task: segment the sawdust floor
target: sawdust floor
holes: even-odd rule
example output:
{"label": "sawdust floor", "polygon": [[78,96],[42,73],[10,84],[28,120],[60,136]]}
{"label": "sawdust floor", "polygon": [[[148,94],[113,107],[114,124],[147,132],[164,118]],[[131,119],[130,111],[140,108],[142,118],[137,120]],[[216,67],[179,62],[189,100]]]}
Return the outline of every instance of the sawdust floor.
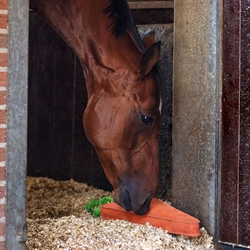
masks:
{"label": "sawdust floor", "polygon": [[111,193],[88,186],[82,183],[78,183],[74,181],[56,181],[46,178],[37,178],[27,177],[27,215],[28,231],[27,250],[45,250],[60,249],[77,250],[84,249],[97,250],[114,249],[139,250],[176,249],[187,250],[198,249],[202,250],[209,249],[214,249],[211,236],[209,236],[204,228],[201,229],[201,236],[197,237],[187,237],[172,235],[161,229],[153,227],[149,225],[140,225],[118,220],[112,221],[103,220],[99,218],[93,218],[84,208],[87,203],[92,199],[98,199],[103,197],[112,195]]}

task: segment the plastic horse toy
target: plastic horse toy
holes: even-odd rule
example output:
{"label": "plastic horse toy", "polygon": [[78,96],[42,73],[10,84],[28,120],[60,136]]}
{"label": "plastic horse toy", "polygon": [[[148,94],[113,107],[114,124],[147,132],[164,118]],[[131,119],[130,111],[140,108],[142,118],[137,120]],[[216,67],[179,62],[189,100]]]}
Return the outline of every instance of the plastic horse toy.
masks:
{"label": "plastic horse toy", "polygon": [[158,177],[158,143],[160,116],[159,106],[160,100],[156,69],[156,64],[160,55],[160,42],[154,44],[154,34],[149,34],[142,42],[132,20],[126,0],[30,0],[30,7],[44,18],[68,44],[78,57],[80,61],[85,75],[88,95],[88,103],[83,118],[83,122],[86,135],[95,148],[99,157],[107,177],[114,189],[114,196],[115,202],[127,210],[142,215],[148,212],[150,204],[157,187]]}

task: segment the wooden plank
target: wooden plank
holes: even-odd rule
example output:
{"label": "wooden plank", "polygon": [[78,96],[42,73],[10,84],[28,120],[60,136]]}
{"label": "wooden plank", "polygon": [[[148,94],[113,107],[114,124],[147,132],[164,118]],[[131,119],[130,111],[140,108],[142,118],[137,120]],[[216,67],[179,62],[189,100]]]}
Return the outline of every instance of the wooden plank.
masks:
{"label": "wooden plank", "polygon": [[[156,2],[153,0],[129,0],[126,2]],[[159,0],[157,1],[166,2],[173,2],[173,0]]]}
{"label": "wooden plank", "polygon": [[169,9],[173,9],[174,7],[174,1],[142,1],[138,1],[136,2],[128,2],[130,8],[133,9],[162,9],[160,8]]}
{"label": "wooden plank", "polygon": [[250,195],[249,191],[250,185],[250,170],[249,166],[250,162],[249,154],[250,136],[249,130],[250,124],[250,90],[249,53],[250,51],[249,38],[250,31],[249,26],[249,20],[250,16],[248,10],[249,0],[228,0],[224,2],[223,61],[223,77],[222,100],[222,138],[221,193],[221,216],[220,241],[225,242],[231,245],[250,246],[250,228],[249,230],[250,215],[249,211]]}
{"label": "wooden plank", "polygon": [[238,226],[238,244],[246,246],[250,246],[250,212],[249,208],[250,200],[250,167],[250,157],[249,153],[250,143],[250,74],[249,70],[250,66],[249,56],[250,50],[249,38],[250,34],[249,22],[250,18],[249,7],[249,0],[242,0],[241,3],[241,68],[241,72],[240,107],[240,150],[239,173],[239,191]]}
{"label": "wooden plank", "polygon": [[59,179],[71,179],[71,149],[72,133],[71,122],[69,122],[72,118],[73,89],[74,65],[74,55],[67,45],[44,20],[33,11],[30,15],[29,58],[29,100],[28,109],[29,113],[28,120],[28,174],[34,176],[44,176]]}
{"label": "wooden plank", "polygon": [[239,101],[240,83],[240,56],[239,52],[240,46],[240,0],[228,0],[224,2],[224,13],[223,36],[223,75],[222,98],[222,130],[221,155],[222,159],[221,166],[221,202],[220,241],[237,244],[238,240],[238,191],[239,165],[239,139],[240,105]]}
{"label": "wooden plank", "polygon": [[133,19],[137,25],[148,24],[169,24],[174,22],[174,10],[172,9],[131,9],[131,11]]}

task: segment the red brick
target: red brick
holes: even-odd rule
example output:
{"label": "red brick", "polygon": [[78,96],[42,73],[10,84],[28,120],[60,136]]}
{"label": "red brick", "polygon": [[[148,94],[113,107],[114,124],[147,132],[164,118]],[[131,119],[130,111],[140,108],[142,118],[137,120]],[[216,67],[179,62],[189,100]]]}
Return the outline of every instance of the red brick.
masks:
{"label": "red brick", "polygon": [[0,128],[0,143],[5,142],[6,142],[6,129],[4,128]]}
{"label": "red brick", "polygon": [[6,81],[1,81],[0,79],[0,87],[6,87],[7,83]]}
{"label": "red brick", "polygon": [[7,104],[7,100],[6,95],[7,97],[7,91],[3,90],[5,91],[0,91],[0,105],[2,105]]}
{"label": "red brick", "polygon": [[6,110],[0,110],[0,124],[6,124]]}
{"label": "red brick", "polygon": [[0,204],[0,218],[3,217],[5,217],[5,213],[6,205],[4,204]]}
{"label": "red brick", "polygon": [[[0,162],[7,160],[6,159],[6,148],[0,148]],[[0,169],[0,181],[3,180],[5,180],[6,176],[5,178],[5,173],[1,172],[3,171],[1,167]]]}
{"label": "red brick", "polygon": [[7,85],[7,72],[0,72],[0,87],[6,87]]}
{"label": "red brick", "polygon": [[0,28],[5,29],[7,29],[8,21],[8,15],[4,14],[0,14]]}
{"label": "red brick", "polygon": [[0,0],[0,9],[2,10],[6,9],[7,11],[8,7],[8,0]]}
{"label": "red brick", "polygon": [[8,57],[7,53],[0,53],[0,67],[6,67],[8,64]]}
{"label": "red brick", "polygon": [[0,223],[0,236],[5,236],[5,223]]}
{"label": "red brick", "polygon": [[6,168],[5,167],[1,167],[0,170],[0,181],[6,181]]}
{"label": "red brick", "polygon": [[7,101],[6,96],[7,92],[5,91],[0,91],[0,105],[7,104]]}
{"label": "red brick", "polygon": [[6,34],[0,34],[0,48],[8,48],[8,35]]}
{"label": "red brick", "polygon": [[7,72],[0,72],[0,81],[7,81]]}
{"label": "red brick", "polygon": [[0,250],[4,250],[5,248],[5,243],[4,242],[0,242]]}
{"label": "red brick", "polygon": [[5,187],[4,186],[0,186],[0,199],[4,198],[5,197],[6,197],[5,191]]}

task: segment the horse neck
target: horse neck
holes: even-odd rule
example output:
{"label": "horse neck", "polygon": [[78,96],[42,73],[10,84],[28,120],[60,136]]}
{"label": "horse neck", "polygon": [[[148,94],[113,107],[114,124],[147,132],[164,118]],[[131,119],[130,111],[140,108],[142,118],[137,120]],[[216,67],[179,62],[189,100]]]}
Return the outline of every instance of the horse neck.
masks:
{"label": "horse neck", "polygon": [[116,38],[112,35],[112,26],[113,20],[104,14],[104,9],[109,5],[108,0],[31,0],[30,2],[31,8],[38,12],[60,35],[68,44],[78,57],[83,67],[86,79],[88,82],[88,77],[95,78],[96,73],[94,72],[98,71],[98,76],[100,79],[100,72],[103,68],[102,76],[106,71],[107,73],[134,69],[139,67],[138,64],[141,54],[133,41],[127,32],[123,36]]}

